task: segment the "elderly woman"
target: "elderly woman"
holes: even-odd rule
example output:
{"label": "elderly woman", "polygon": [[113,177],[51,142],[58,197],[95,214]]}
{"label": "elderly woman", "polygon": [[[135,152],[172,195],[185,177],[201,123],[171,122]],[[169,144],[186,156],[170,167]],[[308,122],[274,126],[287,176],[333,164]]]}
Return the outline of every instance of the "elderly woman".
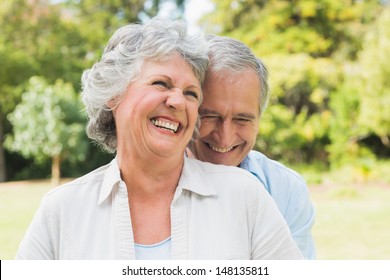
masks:
{"label": "elderly woman", "polygon": [[164,22],[153,20],[143,25],[135,24],[120,28],[110,40],[99,62],[83,74],[83,98],[89,118],[88,135],[109,151],[117,153],[112,162],[74,181],[53,190],[46,195],[18,251],[17,259],[294,259],[302,257],[291,237],[287,226],[270,197],[259,184],[255,177],[239,168],[213,165],[184,157],[184,152],[195,130],[198,117],[198,108],[202,99],[201,87],[208,64],[207,48],[203,37],[187,35],[185,27],[180,21]]}

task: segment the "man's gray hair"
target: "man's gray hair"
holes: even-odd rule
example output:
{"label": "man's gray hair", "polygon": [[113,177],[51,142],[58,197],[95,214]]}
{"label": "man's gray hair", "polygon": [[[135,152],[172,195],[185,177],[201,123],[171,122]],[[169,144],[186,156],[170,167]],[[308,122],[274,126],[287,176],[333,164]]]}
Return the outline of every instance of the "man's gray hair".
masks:
{"label": "man's gray hair", "polygon": [[260,59],[256,57],[250,48],[238,40],[232,38],[210,34],[208,34],[206,38],[208,43],[210,64],[208,70],[221,76],[226,75],[226,71],[235,75],[239,75],[243,72],[252,69],[257,75],[259,80],[260,88],[258,99],[260,117],[268,105],[269,97],[268,72],[266,67]]}
{"label": "man's gray hair", "polygon": [[100,61],[96,62],[90,69],[85,70],[82,76],[82,99],[85,105],[88,118],[87,133],[90,138],[94,140],[109,152],[115,152],[117,143],[115,122],[113,117],[112,110],[106,105],[111,101],[119,102],[129,86],[138,76],[145,61],[164,62],[177,52],[188,62],[198,80],[203,83],[208,65],[208,54],[206,41],[202,34],[189,35],[186,30],[186,26],[182,20],[166,21],[154,18],[144,24],[129,24],[117,30],[113,35],[105,48]]}

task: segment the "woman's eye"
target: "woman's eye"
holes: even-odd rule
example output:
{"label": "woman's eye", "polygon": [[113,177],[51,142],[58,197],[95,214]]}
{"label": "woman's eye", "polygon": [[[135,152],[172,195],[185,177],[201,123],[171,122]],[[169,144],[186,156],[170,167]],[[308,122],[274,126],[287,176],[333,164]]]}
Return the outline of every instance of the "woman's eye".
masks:
{"label": "woman's eye", "polygon": [[185,95],[187,95],[196,98],[194,99],[198,99],[198,94],[195,92],[191,91],[187,91],[186,93],[185,91]]}
{"label": "woman's eye", "polygon": [[167,83],[163,81],[155,81],[151,84],[153,85],[162,86],[166,88],[170,88],[169,87],[168,83]]}

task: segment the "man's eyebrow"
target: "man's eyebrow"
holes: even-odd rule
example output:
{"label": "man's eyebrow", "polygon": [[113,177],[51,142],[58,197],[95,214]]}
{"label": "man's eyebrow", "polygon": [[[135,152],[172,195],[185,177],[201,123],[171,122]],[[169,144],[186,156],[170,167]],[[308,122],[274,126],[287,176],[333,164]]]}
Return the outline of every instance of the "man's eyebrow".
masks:
{"label": "man's eyebrow", "polygon": [[200,113],[198,114],[205,114],[218,115],[219,113],[213,110],[205,108],[199,108],[198,112]]}
{"label": "man's eyebrow", "polygon": [[252,120],[256,119],[256,116],[252,114],[248,113],[240,113],[236,115],[236,117],[240,117]]}
{"label": "man's eyebrow", "polygon": [[[216,111],[211,109],[205,108],[199,108],[198,112],[199,112],[200,115],[220,115],[219,112]],[[236,115],[233,117],[238,118],[245,118],[251,120],[255,120],[256,118],[256,116],[250,113],[240,113]]]}

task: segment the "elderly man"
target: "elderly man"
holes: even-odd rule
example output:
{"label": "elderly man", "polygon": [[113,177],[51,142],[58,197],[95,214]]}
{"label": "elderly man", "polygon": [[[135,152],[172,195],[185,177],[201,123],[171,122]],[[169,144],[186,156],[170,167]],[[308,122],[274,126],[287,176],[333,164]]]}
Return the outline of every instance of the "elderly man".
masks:
{"label": "elderly man", "polygon": [[210,64],[203,87],[204,98],[199,110],[201,121],[201,126],[198,134],[190,147],[194,156],[203,161],[214,163],[240,167],[252,173],[264,186],[273,198],[286,221],[294,239],[305,258],[310,259],[315,259],[315,248],[311,232],[315,214],[304,179],[297,173],[278,162],[268,158],[263,154],[253,150],[258,132],[260,118],[267,105],[269,96],[267,80],[268,76],[266,68],[263,64],[246,45],[232,38],[209,35],[208,39]]}

